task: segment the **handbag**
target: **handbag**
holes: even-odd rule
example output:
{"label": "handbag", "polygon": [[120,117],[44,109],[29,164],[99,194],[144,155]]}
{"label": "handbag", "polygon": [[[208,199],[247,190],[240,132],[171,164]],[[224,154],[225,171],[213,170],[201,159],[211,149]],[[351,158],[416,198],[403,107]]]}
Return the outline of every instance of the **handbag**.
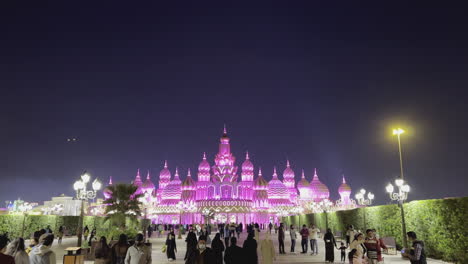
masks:
{"label": "handbag", "polygon": [[165,253],[167,250],[167,245],[163,245],[162,249],[162,253]]}

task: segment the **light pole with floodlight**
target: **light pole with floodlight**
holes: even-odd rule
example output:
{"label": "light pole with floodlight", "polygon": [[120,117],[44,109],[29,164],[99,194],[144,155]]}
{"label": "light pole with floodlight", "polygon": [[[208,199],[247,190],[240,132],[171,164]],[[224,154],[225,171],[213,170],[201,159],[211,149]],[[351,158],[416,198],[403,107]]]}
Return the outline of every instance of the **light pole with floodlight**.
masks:
{"label": "light pole with floodlight", "polygon": [[84,217],[84,202],[90,199],[94,199],[97,195],[97,191],[101,189],[102,185],[97,178],[92,182],[92,190],[87,190],[87,185],[90,181],[90,175],[85,172],[81,176],[81,180],[76,181],[73,186],[76,193],[76,198],[81,200],[81,209],[79,221],[79,225],[77,234],[78,238],[77,246],[81,248],[82,242],[83,223]]}
{"label": "light pole with floodlight", "polygon": [[[366,197],[366,191],[365,189],[361,189],[355,196],[356,199],[359,205],[364,206],[368,206],[372,204],[372,201],[375,197],[373,193],[369,192],[367,194],[367,200]],[[366,211],[365,207],[361,210],[363,210],[364,230],[366,227]]]}
{"label": "light pole with floodlight", "polygon": [[406,233],[406,227],[404,210],[403,203],[407,199],[410,188],[408,184],[406,184],[404,180],[403,165],[402,159],[401,136],[405,131],[400,128],[396,128],[398,129],[393,129],[393,135],[396,135],[398,140],[399,155],[400,163],[400,178],[396,179],[395,183],[398,188],[398,192],[393,193],[394,189],[392,184],[387,185],[386,189],[390,196],[392,200],[398,201],[401,213],[402,223],[403,243],[405,248],[408,248]]}

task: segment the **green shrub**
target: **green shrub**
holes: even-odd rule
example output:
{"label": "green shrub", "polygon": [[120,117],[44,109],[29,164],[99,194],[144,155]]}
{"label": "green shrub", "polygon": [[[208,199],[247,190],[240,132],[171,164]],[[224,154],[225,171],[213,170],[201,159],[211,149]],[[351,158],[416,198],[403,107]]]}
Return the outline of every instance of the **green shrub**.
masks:
{"label": "green shrub", "polygon": [[[407,225],[407,231],[415,231],[420,239],[424,241],[427,255],[431,257],[457,263],[468,263],[468,254],[465,252],[468,247],[468,230],[464,223],[468,217],[468,197],[461,198],[415,201],[404,204],[405,218]],[[369,228],[375,228],[381,237],[394,237],[399,248],[402,244],[402,233],[400,209],[397,204],[389,205],[367,207],[344,211],[331,212],[325,217],[325,213],[286,217],[282,220],[287,224],[293,224],[298,225],[301,218],[301,225],[313,223],[321,229],[325,229],[327,224],[325,219],[328,219],[328,225],[334,232],[339,231],[345,232],[347,226],[351,224],[358,230],[364,231]]]}

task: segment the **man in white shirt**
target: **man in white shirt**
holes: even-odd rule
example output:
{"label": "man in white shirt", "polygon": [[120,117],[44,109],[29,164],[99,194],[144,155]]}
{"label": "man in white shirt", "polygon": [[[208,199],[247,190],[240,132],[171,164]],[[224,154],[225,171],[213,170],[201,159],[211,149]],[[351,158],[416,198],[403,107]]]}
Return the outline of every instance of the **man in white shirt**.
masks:
{"label": "man in white shirt", "polygon": [[317,255],[318,253],[318,245],[317,241],[318,237],[318,234],[320,231],[316,226],[312,224],[309,229],[310,242],[311,250],[311,255]]}
{"label": "man in white shirt", "polygon": [[136,238],[135,239],[135,244],[128,249],[125,260],[125,264],[151,264],[152,260],[151,256],[151,252],[149,248],[143,242],[144,238],[142,234],[137,234]]}

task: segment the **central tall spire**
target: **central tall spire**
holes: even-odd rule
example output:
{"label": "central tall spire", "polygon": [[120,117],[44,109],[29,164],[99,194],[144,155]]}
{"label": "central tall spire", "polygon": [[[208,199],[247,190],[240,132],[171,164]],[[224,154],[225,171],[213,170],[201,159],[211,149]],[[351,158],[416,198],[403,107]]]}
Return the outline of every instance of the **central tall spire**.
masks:
{"label": "central tall spire", "polygon": [[219,150],[215,158],[215,164],[213,167],[214,180],[222,182],[226,181],[233,182],[237,180],[237,168],[234,164],[235,162],[235,158],[230,151],[230,147],[229,138],[227,135],[227,130],[225,125],[224,125],[222,137],[220,139]]}

